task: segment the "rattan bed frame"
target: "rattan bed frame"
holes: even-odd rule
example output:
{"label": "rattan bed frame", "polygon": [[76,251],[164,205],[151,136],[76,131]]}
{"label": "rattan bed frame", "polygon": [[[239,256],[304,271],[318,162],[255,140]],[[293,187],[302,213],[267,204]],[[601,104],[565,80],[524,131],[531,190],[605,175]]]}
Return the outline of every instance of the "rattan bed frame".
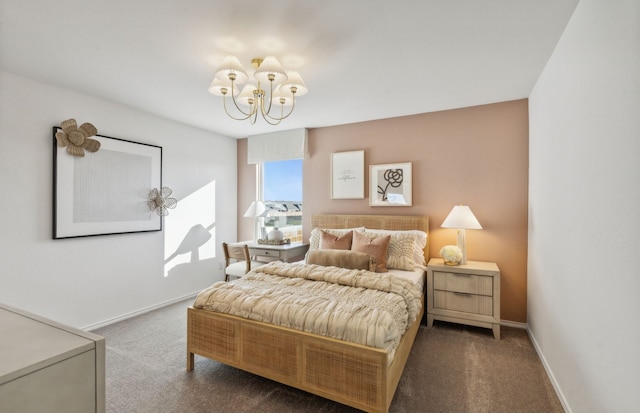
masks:
{"label": "rattan bed frame", "polygon": [[[387,412],[391,403],[422,319],[424,308],[424,300],[422,309],[411,326],[403,336],[392,362],[388,365],[386,350],[366,346],[219,313],[188,307],[187,346],[187,370],[194,370],[194,354],[200,355],[279,382],[368,412]],[[364,226],[368,228],[396,230],[420,229],[428,233],[429,223],[427,216],[343,215],[312,215],[311,228],[351,228]],[[428,262],[428,242],[424,253]]]}

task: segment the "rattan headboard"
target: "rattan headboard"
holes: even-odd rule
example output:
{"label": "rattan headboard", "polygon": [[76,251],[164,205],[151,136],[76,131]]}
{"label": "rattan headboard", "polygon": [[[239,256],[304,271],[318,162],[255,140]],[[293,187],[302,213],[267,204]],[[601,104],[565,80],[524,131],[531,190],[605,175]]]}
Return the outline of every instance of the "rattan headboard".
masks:
{"label": "rattan headboard", "polygon": [[[350,215],[328,214],[311,215],[311,229],[316,228],[346,228],[365,227],[373,229],[400,230],[409,230],[414,229],[423,231],[429,233],[429,216],[409,216],[387,215]],[[429,237],[427,237],[427,243],[424,249],[424,254],[427,263],[429,260]]]}

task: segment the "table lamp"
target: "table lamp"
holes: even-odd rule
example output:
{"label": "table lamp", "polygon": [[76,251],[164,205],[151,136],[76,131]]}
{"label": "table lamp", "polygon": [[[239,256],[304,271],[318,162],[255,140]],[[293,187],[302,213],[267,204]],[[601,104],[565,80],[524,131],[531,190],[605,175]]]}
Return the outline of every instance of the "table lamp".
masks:
{"label": "table lamp", "polygon": [[260,233],[261,231],[259,225],[259,218],[262,217],[266,210],[265,204],[261,201],[253,201],[248,208],[244,214],[244,217],[254,218],[254,241],[257,241],[260,237]]}
{"label": "table lamp", "polygon": [[465,229],[482,229],[482,227],[468,206],[462,205],[455,205],[440,227],[447,228],[453,228],[458,230],[457,246],[462,252],[462,258],[460,262],[461,266],[467,264],[465,236]]}

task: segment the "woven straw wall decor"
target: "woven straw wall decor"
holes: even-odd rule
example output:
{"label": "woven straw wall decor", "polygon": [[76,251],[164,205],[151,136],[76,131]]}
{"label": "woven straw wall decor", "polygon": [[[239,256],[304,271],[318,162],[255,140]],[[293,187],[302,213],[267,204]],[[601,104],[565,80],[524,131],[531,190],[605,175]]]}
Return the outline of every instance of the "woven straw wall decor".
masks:
{"label": "woven straw wall decor", "polygon": [[172,193],[171,189],[167,187],[163,187],[159,190],[155,187],[149,193],[147,205],[151,211],[155,211],[158,215],[163,216],[167,216],[169,213],[167,209],[174,209],[177,205],[177,199],[169,197]]}
{"label": "woven straw wall decor", "polygon": [[94,152],[98,151],[100,147],[100,142],[94,139],[90,139],[91,136],[95,136],[98,131],[96,127],[90,123],[83,123],[79,128],[75,119],[69,119],[61,122],[61,131],[56,132],[55,136],[58,147],[66,147],[69,154],[79,157],[84,157],[85,151]]}

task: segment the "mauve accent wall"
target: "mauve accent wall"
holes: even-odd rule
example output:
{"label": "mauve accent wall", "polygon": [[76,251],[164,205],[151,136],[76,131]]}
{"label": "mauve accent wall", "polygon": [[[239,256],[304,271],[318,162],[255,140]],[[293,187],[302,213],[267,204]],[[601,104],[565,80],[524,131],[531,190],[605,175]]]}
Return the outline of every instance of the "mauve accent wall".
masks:
{"label": "mauve accent wall", "polygon": [[[483,227],[483,230],[467,230],[467,251],[469,260],[496,262],[501,271],[501,319],[510,321],[526,323],[528,184],[528,101],[524,99],[508,102],[330,127],[309,129],[309,159],[305,160],[303,170],[304,238],[309,239],[311,214],[325,213],[430,215],[430,256],[437,257],[441,246],[456,243],[456,231],[439,227],[455,204],[469,205]],[[413,207],[369,207],[368,169],[370,165],[412,162],[413,176]],[[365,150],[365,200],[330,200],[330,153],[361,149]],[[244,210],[255,196],[255,167],[246,163],[246,139],[238,140],[238,234],[240,239],[252,238],[252,223],[242,217]]]}

